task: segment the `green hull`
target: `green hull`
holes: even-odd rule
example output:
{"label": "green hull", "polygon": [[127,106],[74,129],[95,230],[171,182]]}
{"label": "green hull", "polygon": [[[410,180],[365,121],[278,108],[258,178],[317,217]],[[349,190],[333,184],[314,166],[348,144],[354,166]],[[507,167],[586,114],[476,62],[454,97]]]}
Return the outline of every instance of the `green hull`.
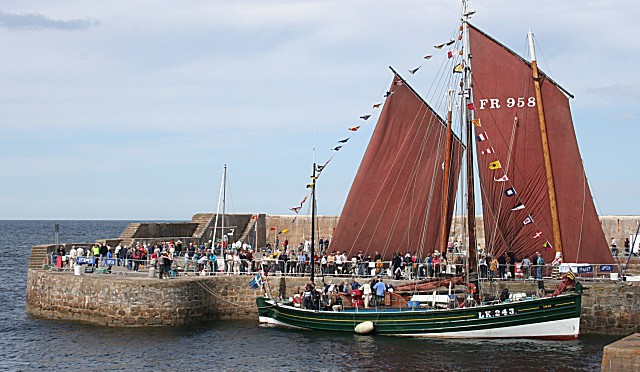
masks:
{"label": "green hull", "polygon": [[511,337],[526,338],[572,339],[578,338],[581,306],[581,294],[569,293],[554,297],[534,299],[450,310],[399,309],[385,309],[381,310],[363,309],[356,311],[316,311],[297,308],[260,297],[256,300],[261,324],[265,324],[323,331],[354,332],[355,327],[362,322],[369,321],[373,323],[375,334],[417,337],[470,338],[507,338]]}

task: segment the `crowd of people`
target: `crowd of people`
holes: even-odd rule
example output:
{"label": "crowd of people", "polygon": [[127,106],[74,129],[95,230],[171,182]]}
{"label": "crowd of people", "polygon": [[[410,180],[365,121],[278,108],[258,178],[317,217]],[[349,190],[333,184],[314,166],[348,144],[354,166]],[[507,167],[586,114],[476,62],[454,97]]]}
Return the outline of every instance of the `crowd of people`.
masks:
{"label": "crowd of people", "polygon": [[[536,252],[531,258],[525,257],[520,261],[518,261],[514,252],[511,250],[498,256],[482,255],[478,262],[480,279],[485,279],[494,280],[498,279],[505,280],[512,280],[516,279],[516,271],[519,265],[523,279],[529,279],[531,278],[540,280],[543,276],[542,270],[546,263],[540,252]],[[554,262],[554,264],[559,264],[559,262]]]}
{"label": "crowd of people", "polygon": [[[390,261],[383,261],[383,257],[377,250],[373,255],[360,251],[353,255],[348,255],[347,251],[329,251],[329,239],[322,238],[312,259],[308,240],[292,247],[286,238],[281,246],[277,240],[275,248],[269,245],[255,252],[251,245],[238,242],[212,245],[211,241],[205,244],[190,243],[186,246],[180,241],[146,243],[136,242],[130,246],[118,244],[115,248],[103,243],[88,247],[73,247],[67,253],[62,245],[55,254],[63,259],[57,265],[72,267],[76,265],[77,257],[95,258],[91,267],[104,267],[110,272],[114,264],[135,272],[145,267],[153,267],[161,278],[175,275],[179,272],[190,272],[206,275],[217,273],[232,274],[250,274],[260,270],[272,274],[303,276],[310,274],[312,263],[318,276],[379,276],[397,279],[416,279],[437,278],[444,275],[461,276],[467,271],[464,255],[453,247],[441,252],[437,250],[421,258],[416,252],[394,253]],[[513,251],[509,251],[497,256],[481,254],[478,259],[479,279],[508,280],[516,277],[542,279],[542,270],[546,263],[539,252],[519,261]],[[222,250],[222,257],[217,256]]]}

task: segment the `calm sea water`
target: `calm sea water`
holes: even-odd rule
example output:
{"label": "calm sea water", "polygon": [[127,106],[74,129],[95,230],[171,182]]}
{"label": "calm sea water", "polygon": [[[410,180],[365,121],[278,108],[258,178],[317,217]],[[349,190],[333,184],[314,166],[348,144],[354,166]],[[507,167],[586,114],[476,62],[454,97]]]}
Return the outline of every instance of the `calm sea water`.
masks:
{"label": "calm sea water", "polygon": [[[194,326],[146,329],[112,328],[34,318],[25,314],[27,263],[32,245],[54,243],[54,221],[0,221],[0,247],[2,254],[0,277],[0,302],[2,306],[0,321],[0,370],[207,370],[242,371],[399,371],[433,370],[444,371],[568,371],[599,370],[603,347],[619,338],[585,335],[575,341],[499,340],[433,340],[362,336],[295,331],[259,327],[256,321],[222,321]],[[129,221],[60,221],[61,242],[91,242],[99,238],[117,237]]]}

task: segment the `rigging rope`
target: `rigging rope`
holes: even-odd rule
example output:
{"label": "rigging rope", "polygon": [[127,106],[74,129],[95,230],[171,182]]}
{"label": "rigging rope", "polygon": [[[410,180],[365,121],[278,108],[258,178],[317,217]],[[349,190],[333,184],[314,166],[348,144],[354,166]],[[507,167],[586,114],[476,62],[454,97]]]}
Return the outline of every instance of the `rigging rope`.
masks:
{"label": "rigging rope", "polygon": [[245,308],[250,308],[254,309],[255,307],[254,305],[250,306],[244,305],[230,301],[217,294],[210,288],[205,284],[201,281],[199,280],[195,282],[197,283],[207,292],[219,300],[238,307]]}

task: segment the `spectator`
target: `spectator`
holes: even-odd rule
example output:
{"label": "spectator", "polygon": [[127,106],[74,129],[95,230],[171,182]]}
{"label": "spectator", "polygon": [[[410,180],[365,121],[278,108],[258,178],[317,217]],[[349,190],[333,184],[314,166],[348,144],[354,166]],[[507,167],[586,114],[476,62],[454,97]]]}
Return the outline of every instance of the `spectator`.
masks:
{"label": "spectator", "polygon": [[373,286],[373,290],[377,291],[376,292],[376,306],[381,306],[385,295],[386,289],[386,285],[383,280],[383,278],[380,278],[378,282]]}

